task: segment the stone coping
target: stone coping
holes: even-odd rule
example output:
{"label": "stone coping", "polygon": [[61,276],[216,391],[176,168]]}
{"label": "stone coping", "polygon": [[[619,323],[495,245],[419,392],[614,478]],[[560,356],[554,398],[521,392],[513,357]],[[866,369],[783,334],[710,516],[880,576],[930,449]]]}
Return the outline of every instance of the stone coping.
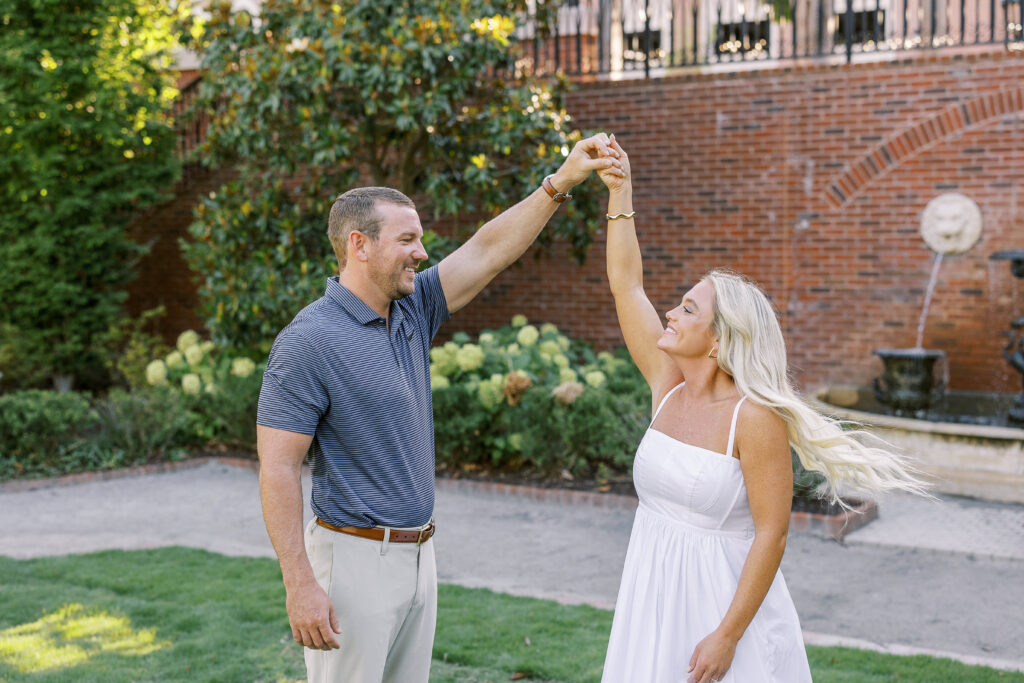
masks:
{"label": "stone coping", "polygon": [[867,426],[900,429],[911,432],[920,432],[942,434],[972,438],[1024,441],[1024,429],[997,426],[939,422],[871,413],[850,409],[825,402],[824,397],[828,392],[828,388],[823,388],[806,397],[809,404],[818,411],[835,417],[839,419],[863,424]]}
{"label": "stone coping", "polygon": [[254,458],[212,455],[210,456],[200,456],[178,461],[154,463],[111,470],[98,470],[46,478],[22,479],[0,482],[0,492],[10,492],[29,491],[74,485],[98,481],[102,481],[192,469],[211,462],[250,469],[258,472],[259,462]]}
{"label": "stone coping", "polygon": [[[99,470],[45,478],[12,480],[0,483],[0,492],[14,492],[38,490],[161,473],[181,471],[196,468],[208,463],[214,463],[242,468],[258,472],[259,464],[258,459],[234,456],[205,455],[179,461],[155,463],[112,470]],[[438,488],[460,491],[481,492],[514,497],[549,503],[587,505],[633,511],[639,503],[636,497],[626,495],[541,487],[466,479],[454,479],[447,477],[437,477],[435,481]]]}

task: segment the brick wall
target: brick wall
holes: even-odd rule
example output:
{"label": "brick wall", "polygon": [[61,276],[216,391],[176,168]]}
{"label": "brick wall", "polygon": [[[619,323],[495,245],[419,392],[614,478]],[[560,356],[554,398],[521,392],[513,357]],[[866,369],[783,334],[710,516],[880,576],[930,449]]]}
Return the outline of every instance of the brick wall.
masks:
{"label": "brick wall", "polygon": [[[654,80],[581,84],[568,106],[580,127],[615,132],[630,154],[634,168],[637,223],[644,252],[647,291],[660,312],[672,306],[705,270],[718,266],[731,267],[759,280],[781,312],[794,375],[805,387],[831,383],[867,384],[881,369],[871,349],[912,347],[934,257],[918,233],[922,209],[938,194],[957,190],[977,202],[983,214],[983,238],[968,254],[946,257],[941,267],[924,336],[924,347],[946,350],[953,389],[1019,391],[1019,377],[999,355],[1010,321],[1024,312],[1024,283],[1011,277],[1007,261],[989,261],[991,252],[1024,246],[1024,206],[1020,181],[1024,168],[1024,54],[936,52],[871,64],[798,66],[758,71],[689,74]],[[500,325],[519,312],[607,346],[622,344],[603,273],[604,243],[600,235],[589,262],[580,269],[562,251],[508,271],[445,327],[471,330]]]}
{"label": "brick wall", "polygon": [[[579,127],[615,132],[631,156],[647,290],[659,311],[667,310],[709,268],[727,265],[760,281],[780,310],[795,378],[808,387],[831,383],[867,384],[881,369],[871,349],[912,347],[933,257],[918,233],[922,209],[938,194],[956,190],[976,200],[983,214],[983,237],[969,254],[947,257],[942,264],[924,337],[924,346],[948,352],[950,385],[956,389],[1019,391],[1019,378],[999,356],[1010,320],[1024,313],[1024,283],[1011,277],[1008,262],[987,259],[993,251],[1024,247],[1024,145],[1024,54],[996,50],[968,52],[942,51],[901,56],[898,60],[840,66],[801,64],[750,71],[705,71],[656,79],[581,84],[568,105]],[[599,234],[588,263],[580,268],[559,247],[537,261],[529,255],[500,277],[445,326],[444,333],[503,325],[516,313],[557,324],[566,332],[606,347],[622,344],[604,274],[604,241]],[[172,247],[188,221],[193,196],[210,188],[192,182],[176,200],[148,212],[147,231],[160,237],[133,292],[132,304],[141,308],[161,301],[175,305],[167,322],[169,334],[197,323],[188,275]]]}
{"label": "brick wall", "polygon": [[139,214],[132,223],[131,236],[137,242],[150,244],[150,252],[139,262],[138,274],[129,287],[128,313],[133,316],[162,304],[166,309],[166,315],[157,321],[152,332],[164,335],[170,342],[185,329],[202,329],[203,324],[197,313],[198,303],[195,282],[196,275],[189,269],[181,253],[179,239],[187,237],[187,228],[193,219],[193,208],[200,197],[217,188],[229,179],[229,174],[224,172],[210,172],[193,166],[170,192],[172,198]]}

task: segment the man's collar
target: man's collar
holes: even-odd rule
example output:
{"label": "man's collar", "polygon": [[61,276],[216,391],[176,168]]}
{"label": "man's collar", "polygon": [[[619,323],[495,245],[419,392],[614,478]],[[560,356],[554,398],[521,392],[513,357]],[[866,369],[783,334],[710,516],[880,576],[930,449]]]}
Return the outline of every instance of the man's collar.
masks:
{"label": "man's collar", "polygon": [[340,305],[359,323],[365,325],[383,318],[346,287],[340,283],[338,275],[327,279],[325,296]]}

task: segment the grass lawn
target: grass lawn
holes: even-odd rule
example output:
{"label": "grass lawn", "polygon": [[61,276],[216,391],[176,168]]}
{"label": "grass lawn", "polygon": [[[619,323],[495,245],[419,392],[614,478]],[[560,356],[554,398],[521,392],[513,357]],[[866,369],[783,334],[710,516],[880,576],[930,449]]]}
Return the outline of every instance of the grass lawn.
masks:
{"label": "grass lawn", "polygon": [[[25,561],[0,558],[0,681],[304,681],[301,649],[292,642],[284,609],[284,596],[277,563],[269,559],[230,558],[198,550],[173,548],[130,552],[117,551]],[[611,618],[611,612],[446,585],[440,588],[438,627],[431,682],[481,683],[514,680],[550,681],[599,681]],[[1024,683],[1024,676],[927,657],[899,657],[848,649],[808,647],[815,683],[892,681],[930,683],[999,681]]]}

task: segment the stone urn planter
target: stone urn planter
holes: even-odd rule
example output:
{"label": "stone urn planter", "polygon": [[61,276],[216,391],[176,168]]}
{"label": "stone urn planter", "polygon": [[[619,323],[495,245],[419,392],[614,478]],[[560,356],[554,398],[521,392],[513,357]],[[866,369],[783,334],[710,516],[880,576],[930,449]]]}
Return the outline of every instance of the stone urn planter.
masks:
{"label": "stone urn planter", "polygon": [[946,356],[945,352],[920,348],[908,349],[877,349],[872,352],[881,358],[884,366],[883,374],[874,380],[874,387],[876,398],[898,416],[911,415],[922,415],[934,403],[940,399],[945,388],[945,384],[934,380],[934,366],[937,361]]}

